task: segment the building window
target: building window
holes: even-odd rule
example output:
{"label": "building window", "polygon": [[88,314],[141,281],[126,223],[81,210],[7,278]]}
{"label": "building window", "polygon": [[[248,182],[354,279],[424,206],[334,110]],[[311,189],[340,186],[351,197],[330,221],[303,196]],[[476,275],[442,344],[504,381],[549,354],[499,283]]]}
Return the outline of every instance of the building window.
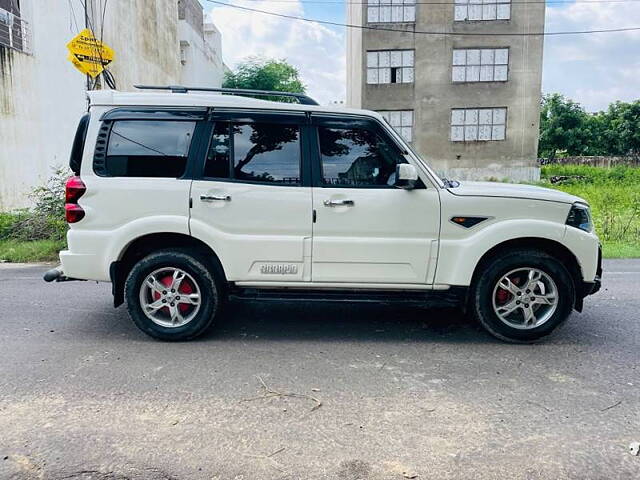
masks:
{"label": "building window", "polygon": [[478,82],[507,81],[508,77],[508,68],[509,48],[501,48],[499,49],[453,49],[453,57],[452,82]]}
{"label": "building window", "polygon": [[415,22],[415,0],[368,0],[367,5],[367,23],[411,23]]}
{"label": "building window", "polygon": [[373,84],[404,83],[413,83],[414,79],[414,50],[392,50],[390,51],[371,51],[367,52],[367,84]]}
{"label": "building window", "polygon": [[510,20],[511,0],[455,0],[454,15],[455,21],[479,21],[506,20]]}
{"label": "building window", "polygon": [[404,111],[379,111],[382,117],[390,124],[392,128],[408,142],[412,142],[413,118],[413,111],[409,110]]}
{"label": "building window", "polygon": [[20,17],[19,2],[10,2],[6,0],[0,2],[0,45],[8,47],[26,53],[31,53],[30,36],[29,24]]}
{"label": "building window", "polygon": [[505,133],[507,109],[504,107],[499,108],[474,108],[452,109],[451,114],[451,141],[458,142],[485,141],[496,141],[505,140]]}

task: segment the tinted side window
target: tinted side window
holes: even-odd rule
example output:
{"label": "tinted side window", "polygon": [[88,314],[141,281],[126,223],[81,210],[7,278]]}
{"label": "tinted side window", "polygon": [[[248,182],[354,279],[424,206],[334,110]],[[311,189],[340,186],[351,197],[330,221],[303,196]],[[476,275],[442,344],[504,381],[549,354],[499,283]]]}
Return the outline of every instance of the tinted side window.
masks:
{"label": "tinted side window", "polygon": [[230,178],[230,157],[231,153],[230,130],[230,124],[225,122],[217,122],[214,127],[203,174],[204,177],[215,178]]}
{"label": "tinted side window", "polygon": [[349,129],[320,127],[319,132],[320,149],[322,166],[322,183],[326,185],[341,186],[392,186],[395,181],[395,172],[397,163],[405,163],[404,159],[380,137],[370,130],[358,128]]}
{"label": "tinted side window", "polygon": [[114,122],[110,132],[105,165],[107,176],[144,177],[163,177],[178,178],[184,174],[189,150],[196,122],[170,121],[147,121],[124,120]]}
{"label": "tinted side window", "polygon": [[240,123],[216,122],[204,170],[204,177],[296,185],[300,184],[300,164],[301,156],[299,127],[294,125],[262,123]]}
{"label": "tinted side window", "polygon": [[69,164],[70,168],[76,176],[80,174],[82,158],[84,150],[90,115],[87,113],[80,119],[73,142],[72,147]]}

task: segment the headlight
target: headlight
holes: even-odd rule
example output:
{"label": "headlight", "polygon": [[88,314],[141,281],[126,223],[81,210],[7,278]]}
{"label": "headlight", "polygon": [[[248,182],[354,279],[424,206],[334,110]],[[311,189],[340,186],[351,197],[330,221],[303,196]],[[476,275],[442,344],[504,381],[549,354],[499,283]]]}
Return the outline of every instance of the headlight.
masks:
{"label": "headlight", "polygon": [[577,203],[572,205],[566,221],[566,224],[571,226],[577,228],[587,232],[592,232],[593,228],[589,207],[586,205]]}

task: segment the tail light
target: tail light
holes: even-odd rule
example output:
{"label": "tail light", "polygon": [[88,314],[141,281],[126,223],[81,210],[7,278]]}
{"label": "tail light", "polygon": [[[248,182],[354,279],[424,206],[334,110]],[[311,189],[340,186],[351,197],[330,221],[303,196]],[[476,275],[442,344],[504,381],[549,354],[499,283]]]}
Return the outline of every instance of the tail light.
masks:
{"label": "tail light", "polygon": [[67,223],[75,223],[83,219],[85,215],[85,211],[77,203],[80,198],[86,191],[86,186],[79,176],[72,176],[67,181],[65,191],[65,215]]}
{"label": "tail light", "polygon": [[77,203],[78,199],[86,192],[86,186],[79,176],[72,176],[67,180],[65,193],[66,195],[66,203]]}
{"label": "tail light", "polygon": [[85,211],[79,205],[75,204],[71,204],[67,203],[65,206],[65,215],[67,223],[75,223],[83,219],[85,215]]}

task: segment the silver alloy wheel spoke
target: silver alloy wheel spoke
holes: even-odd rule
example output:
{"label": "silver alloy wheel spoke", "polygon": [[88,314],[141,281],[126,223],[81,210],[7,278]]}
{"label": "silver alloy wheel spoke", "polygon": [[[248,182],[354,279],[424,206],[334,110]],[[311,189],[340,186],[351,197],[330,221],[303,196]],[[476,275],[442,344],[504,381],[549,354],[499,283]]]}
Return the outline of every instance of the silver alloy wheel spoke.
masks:
{"label": "silver alloy wheel spoke", "polygon": [[532,303],[546,305],[552,305],[556,302],[556,298],[555,294],[549,294],[547,295],[534,295]]}
{"label": "silver alloy wheel spoke", "polygon": [[498,312],[503,315],[508,315],[515,311],[515,310],[519,308],[519,305],[517,304],[515,299],[508,303],[499,307],[498,308]]}
{"label": "silver alloy wheel spoke", "polygon": [[183,294],[179,295],[179,298],[176,298],[177,303],[184,304],[194,305],[198,305],[200,300],[199,294],[193,293],[191,294]]}
{"label": "silver alloy wheel spoke", "polygon": [[177,305],[175,305],[169,307],[170,311],[171,320],[174,325],[176,325],[184,321],[184,319],[180,313],[179,309]]}
{"label": "silver alloy wheel spoke", "polygon": [[537,287],[542,277],[542,272],[539,272],[541,271],[534,269],[530,269],[528,275],[528,280],[526,288],[532,291]]}
{"label": "silver alloy wheel spoke", "polygon": [[174,271],[172,280],[171,289],[178,291],[179,288],[186,274],[179,270],[175,270],[177,271]]}
{"label": "silver alloy wheel spoke", "polygon": [[493,290],[492,302],[495,314],[504,324],[517,329],[530,329],[539,327],[552,317],[558,306],[559,296],[557,287],[550,275],[540,269],[532,267],[522,267],[508,272],[499,279]]}
{"label": "silver alloy wheel spoke", "polygon": [[[201,297],[199,285],[191,275],[184,270],[174,267],[163,267],[149,274],[142,283],[139,295],[140,303],[143,313],[156,324],[166,328],[175,328],[185,325],[194,319],[201,309]],[[188,291],[180,291],[180,287]]]}
{"label": "silver alloy wheel spoke", "polygon": [[500,281],[500,285],[502,288],[515,295],[517,293],[518,289],[507,276],[504,276]]}
{"label": "silver alloy wheel spoke", "polygon": [[530,306],[528,307],[524,307],[523,310],[524,323],[526,326],[530,326],[536,323],[536,317],[532,307]]}
{"label": "silver alloy wheel spoke", "polygon": [[158,293],[162,294],[162,293],[166,288],[166,287],[157,281],[153,275],[150,275],[146,280],[146,282],[149,287],[150,288]]}
{"label": "silver alloy wheel spoke", "polygon": [[167,305],[161,301],[163,300],[160,299],[156,301],[149,304],[145,305],[145,310],[148,312],[154,312],[163,307]]}

